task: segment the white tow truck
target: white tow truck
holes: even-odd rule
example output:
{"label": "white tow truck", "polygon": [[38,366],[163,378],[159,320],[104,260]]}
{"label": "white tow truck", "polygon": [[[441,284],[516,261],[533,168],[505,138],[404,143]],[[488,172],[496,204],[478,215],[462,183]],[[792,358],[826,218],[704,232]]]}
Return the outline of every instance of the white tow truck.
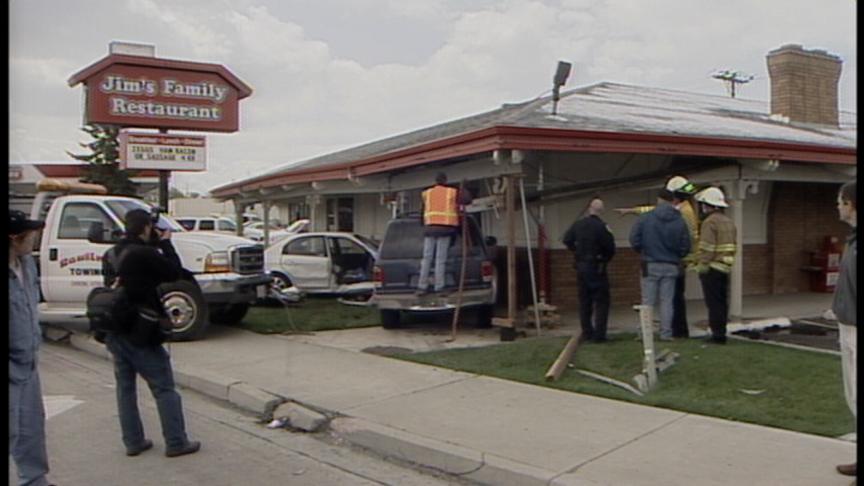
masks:
{"label": "white tow truck", "polygon": [[[103,186],[44,179],[37,184],[38,191],[30,217],[46,220],[37,253],[42,297],[40,313],[44,322],[86,319],[86,298],[92,289],[103,285],[102,270],[102,256],[119,238],[123,231],[124,216],[130,210],[139,208],[151,212],[151,206],[136,198],[109,195]],[[237,323],[244,317],[250,305],[267,295],[272,278],[264,269],[263,246],[245,238],[215,233],[189,232],[165,215],[159,215],[161,224],[172,227],[172,241],[186,270],[192,272],[190,277],[160,287],[162,300],[174,327],[173,341],[201,339],[209,323]]]}

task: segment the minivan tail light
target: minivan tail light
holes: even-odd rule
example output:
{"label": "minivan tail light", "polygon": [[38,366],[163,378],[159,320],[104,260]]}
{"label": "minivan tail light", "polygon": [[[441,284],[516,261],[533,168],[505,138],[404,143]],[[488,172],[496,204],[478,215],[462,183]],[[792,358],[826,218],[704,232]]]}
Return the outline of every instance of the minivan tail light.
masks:
{"label": "minivan tail light", "polygon": [[381,267],[377,266],[373,266],[373,283],[375,288],[379,288],[383,286],[384,280],[384,273]]}
{"label": "minivan tail light", "polygon": [[487,283],[492,282],[494,275],[494,267],[491,261],[483,261],[481,264],[481,270],[482,282]]}

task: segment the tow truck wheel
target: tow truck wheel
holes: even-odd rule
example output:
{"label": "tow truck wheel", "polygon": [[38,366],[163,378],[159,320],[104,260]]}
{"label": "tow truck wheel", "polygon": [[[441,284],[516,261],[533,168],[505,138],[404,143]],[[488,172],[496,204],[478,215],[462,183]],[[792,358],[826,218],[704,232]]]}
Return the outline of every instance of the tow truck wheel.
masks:
{"label": "tow truck wheel", "polygon": [[232,325],[241,322],[247,313],[249,308],[249,304],[241,303],[243,304],[237,304],[214,307],[210,313],[210,319],[213,324],[217,324]]}
{"label": "tow truck wheel", "polygon": [[160,285],[161,299],[167,314],[171,321],[173,328],[172,341],[189,341],[199,339],[205,331],[208,324],[208,309],[200,290],[194,283],[186,281],[179,281]]}

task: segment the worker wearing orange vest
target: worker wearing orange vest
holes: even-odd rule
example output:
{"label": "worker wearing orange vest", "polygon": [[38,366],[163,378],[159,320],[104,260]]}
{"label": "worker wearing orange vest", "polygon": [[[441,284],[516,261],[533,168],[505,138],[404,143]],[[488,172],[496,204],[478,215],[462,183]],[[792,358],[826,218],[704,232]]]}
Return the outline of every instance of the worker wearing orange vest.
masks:
{"label": "worker wearing orange vest", "polygon": [[469,204],[471,199],[467,192],[448,186],[446,174],[440,172],[436,177],[436,185],[427,189],[422,192],[424,236],[423,254],[417,286],[418,295],[427,294],[429,285],[428,275],[434,257],[434,292],[441,293],[445,285],[445,271],[448,251],[453,236],[457,234],[460,224],[460,205]]}
{"label": "worker wearing orange vest", "polygon": [[[683,258],[684,270],[689,271],[695,271],[697,243],[699,239],[700,223],[697,209],[692,199],[697,190],[694,184],[682,176],[676,175],[667,180],[665,187],[673,196],[672,203],[679,210],[687,225],[690,234],[691,250],[689,254]],[[686,283],[686,271],[681,271],[676,279],[673,306],[672,331],[675,338],[689,338],[689,328],[687,318],[685,293]],[[654,205],[645,205],[631,208],[618,208],[614,209],[621,214],[644,214],[654,209]]]}

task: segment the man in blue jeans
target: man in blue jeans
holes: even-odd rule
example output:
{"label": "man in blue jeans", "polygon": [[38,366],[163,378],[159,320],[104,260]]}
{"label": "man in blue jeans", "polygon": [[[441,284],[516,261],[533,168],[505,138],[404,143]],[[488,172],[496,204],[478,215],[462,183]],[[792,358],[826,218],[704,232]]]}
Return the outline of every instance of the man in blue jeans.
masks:
{"label": "man in blue jeans", "polygon": [[436,184],[422,192],[424,239],[423,255],[417,285],[417,294],[421,296],[428,293],[428,276],[431,265],[434,259],[434,293],[442,294],[445,284],[445,273],[448,249],[452,238],[456,235],[460,225],[460,213],[459,206],[469,204],[472,199],[468,193],[447,185],[447,178],[445,173],[439,173],[436,177]]}
{"label": "man in blue jeans", "polygon": [[681,260],[690,252],[691,244],[688,227],[679,210],[672,204],[673,193],[663,188],[660,193],[655,209],[642,215],[632,227],[629,239],[632,249],[641,254],[642,268],[641,289],[643,305],[657,306],[659,299],[660,317],[660,340],[672,340],[673,336],[672,324],[675,289],[675,281],[679,275]]}
{"label": "man in blue jeans", "polygon": [[[106,287],[116,283],[124,288],[131,305],[127,316],[115,331],[107,335],[106,344],[113,357],[116,383],[116,395],[123,442],[128,456],[136,456],[152,448],[153,442],[146,438],[137,403],[136,376],[140,374],[147,383],[156,402],[165,444],[165,456],[175,457],[198,452],[201,442],[187,440],[181,398],[176,389],[169,356],[162,344],[166,339],[166,334],[160,327],[160,319],[165,319],[165,312],[158,293],[158,285],[179,279],[182,272],[180,260],[170,240],[170,230],[156,230],[150,214],[142,208],[128,211],[125,217],[126,236],[103,259],[103,274]],[[111,270],[110,265],[116,265],[116,272]]]}
{"label": "man in blue jeans", "polygon": [[45,431],[45,415],[38,366],[38,354],[42,338],[38,319],[39,283],[35,260],[32,254],[38,234],[44,226],[44,222],[30,219],[21,211],[10,209],[9,242],[10,267],[9,272],[9,450],[17,470],[18,484],[22,486],[50,486],[46,475],[49,471]]}

